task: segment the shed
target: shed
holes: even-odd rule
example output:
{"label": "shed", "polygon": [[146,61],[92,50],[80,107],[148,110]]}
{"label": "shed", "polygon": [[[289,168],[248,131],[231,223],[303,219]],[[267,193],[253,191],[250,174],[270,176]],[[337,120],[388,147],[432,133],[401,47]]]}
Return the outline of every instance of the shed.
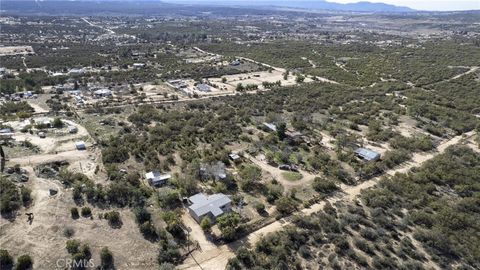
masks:
{"label": "shed", "polygon": [[359,157],[365,160],[370,161],[376,161],[380,159],[380,153],[374,151],[369,149],[363,148],[359,148],[355,150],[355,154]]}
{"label": "shed", "polygon": [[144,63],[135,63],[134,62],[133,67],[139,69],[139,68],[143,68],[147,65]]}
{"label": "shed", "polygon": [[272,123],[269,123],[265,122],[262,124],[272,131],[277,131],[276,125]]}
{"label": "shed", "polygon": [[145,174],[145,177],[148,181],[150,185],[155,186],[159,186],[164,185],[170,178],[171,180],[171,175],[169,174],[163,174],[158,171],[152,171]]}
{"label": "shed", "polygon": [[79,150],[86,150],[86,146],[84,141],[77,141],[75,144],[76,149]]}
{"label": "shed", "polygon": [[72,125],[68,126],[68,132],[71,133],[76,133],[78,132],[78,128],[75,126]]}
{"label": "shed", "polygon": [[229,156],[230,160],[235,161],[239,160],[241,158],[239,154],[235,153],[230,153]]}

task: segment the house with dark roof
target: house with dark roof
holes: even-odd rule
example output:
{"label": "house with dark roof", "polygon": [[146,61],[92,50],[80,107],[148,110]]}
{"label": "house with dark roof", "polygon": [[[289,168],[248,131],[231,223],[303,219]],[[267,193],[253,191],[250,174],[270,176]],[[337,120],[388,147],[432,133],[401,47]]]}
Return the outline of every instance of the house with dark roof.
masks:
{"label": "house with dark roof", "polygon": [[222,215],[231,211],[231,201],[229,197],[221,193],[211,195],[207,195],[202,193],[197,194],[192,196],[188,199],[191,204],[188,208],[190,214],[196,221],[200,223],[204,217],[208,217],[214,224],[216,221],[216,219]]}
{"label": "house with dark roof", "polygon": [[375,161],[379,160],[381,156],[380,153],[374,151],[369,149],[363,148],[359,148],[355,150],[355,153],[358,157],[367,161]]}

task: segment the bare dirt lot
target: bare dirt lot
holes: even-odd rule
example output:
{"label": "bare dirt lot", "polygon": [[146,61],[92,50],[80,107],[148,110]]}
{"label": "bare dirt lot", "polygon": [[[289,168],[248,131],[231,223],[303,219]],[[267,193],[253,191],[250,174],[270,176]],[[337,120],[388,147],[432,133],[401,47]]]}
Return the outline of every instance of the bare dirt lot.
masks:
{"label": "bare dirt lot", "polygon": [[[264,90],[262,83],[265,82],[273,83],[280,80],[282,86],[296,85],[296,77],[292,75],[288,76],[287,80],[284,80],[283,73],[282,71],[275,69],[274,68],[271,72],[267,71],[254,72],[246,73],[231,75],[226,75],[221,78],[210,78],[209,81],[219,86],[219,88],[225,89],[228,91],[234,91],[238,83],[240,83],[243,85],[254,84],[258,85],[260,90]],[[313,80],[307,77],[304,82],[310,82]],[[226,83],[222,83],[222,78],[226,78]]]}
{"label": "bare dirt lot", "polygon": [[20,55],[33,54],[34,52],[32,46],[0,46],[0,56],[11,55]]}
{"label": "bare dirt lot", "polygon": [[[95,265],[99,265],[99,254],[104,245],[108,247],[114,256],[117,269],[150,269],[156,265],[157,245],[144,239],[139,230],[132,212],[128,209],[113,209],[120,212],[123,225],[117,229],[111,228],[106,220],[98,218],[98,214],[112,210],[92,207],[92,218],[81,217],[75,220],[71,217],[70,211],[71,207],[80,207],[73,201],[71,189],[67,189],[57,180],[44,178],[36,176],[33,168],[37,165],[55,161],[67,161],[69,165],[68,169],[72,171],[83,172],[97,183],[105,181],[95,174],[95,167],[100,161],[100,152],[88,146],[86,151],[75,150],[71,140],[81,136],[89,140],[89,135],[85,128],[77,124],[78,130],[77,134],[61,136],[52,136],[50,140],[34,139],[24,134],[21,139],[31,139],[32,143],[38,143],[42,152],[35,155],[12,158],[5,165],[10,166],[18,164],[27,171],[30,179],[25,185],[31,189],[33,201],[29,206],[18,211],[16,218],[12,220],[0,219],[0,246],[8,250],[15,257],[25,254],[30,254],[34,260],[34,269],[63,269],[67,268],[63,260],[71,257],[65,249],[67,238],[64,234],[65,228],[71,228],[75,232],[71,239],[78,239],[82,243],[88,244],[91,250]],[[26,213],[33,213],[34,217],[32,224],[28,223]],[[58,194],[50,195],[50,189],[56,190]]]}

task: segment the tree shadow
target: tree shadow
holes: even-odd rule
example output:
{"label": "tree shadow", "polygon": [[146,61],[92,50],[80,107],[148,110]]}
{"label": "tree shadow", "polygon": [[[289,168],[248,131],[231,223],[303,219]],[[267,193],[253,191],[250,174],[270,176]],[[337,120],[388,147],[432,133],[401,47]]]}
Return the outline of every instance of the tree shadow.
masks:
{"label": "tree shadow", "polygon": [[10,222],[11,222],[15,221],[17,216],[17,212],[15,211],[11,211],[9,212],[1,212],[0,214],[2,218],[8,220]]}

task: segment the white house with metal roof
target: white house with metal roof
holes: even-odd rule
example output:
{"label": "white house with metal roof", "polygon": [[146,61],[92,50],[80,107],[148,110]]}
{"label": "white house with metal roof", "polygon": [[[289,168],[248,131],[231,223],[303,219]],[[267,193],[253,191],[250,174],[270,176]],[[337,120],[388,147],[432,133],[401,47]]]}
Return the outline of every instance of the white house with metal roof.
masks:
{"label": "white house with metal roof", "polygon": [[107,88],[102,88],[104,89],[99,89],[95,91],[94,90],[94,95],[97,97],[105,97],[112,96],[112,94],[113,94],[111,90]]}
{"label": "white house with metal roof", "polygon": [[367,161],[376,161],[380,159],[380,153],[374,151],[369,149],[363,148],[359,148],[355,150],[355,154],[359,157]]}
{"label": "white house with metal roof", "polygon": [[158,171],[152,171],[145,174],[145,177],[148,181],[150,185],[155,186],[160,186],[166,184],[166,183],[170,178],[171,180],[171,175],[169,174],[162,174]]}
{"label": "white house with metal roof", "polygon": [[262,124],[270,130],[276,132],[277,130],[277,129],[276,125],[272,123],[265,122]]}
{"label": "white house with metal roof", "polygon": [[199,193],[188,198],[191,204],[188,209],[190,214],[199,224],[204,217],[208,217],[214,224],[216,221],[216,219],[222,215],[231,211],[231,201],[229,197],[221,193],[211,195],[207,195],[202,193]]}

